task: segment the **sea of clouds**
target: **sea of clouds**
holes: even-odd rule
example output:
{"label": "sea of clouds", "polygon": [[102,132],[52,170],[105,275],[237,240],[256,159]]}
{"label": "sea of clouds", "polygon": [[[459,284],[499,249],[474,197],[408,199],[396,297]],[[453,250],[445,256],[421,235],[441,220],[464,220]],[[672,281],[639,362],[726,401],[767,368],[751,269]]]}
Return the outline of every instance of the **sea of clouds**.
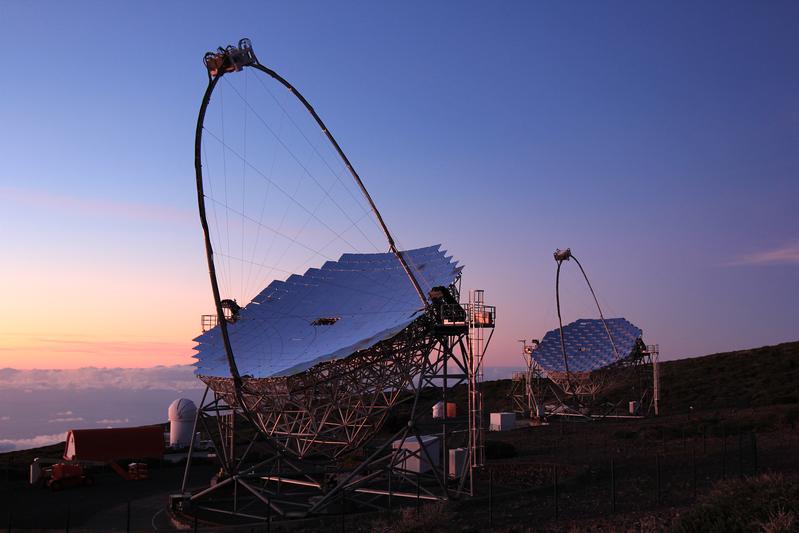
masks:
{"label": "sea of clouds", "polygon": [[166,422],[168,405],[176,398],[186,397],[199,402],[205,386],[194,376],[191,365],[144,368],[89,368],[58,370],[21,370],[8,368],[0,369],[0,453],[10,451],[37,447],[62,442],[68,429],[134,426]]}
{"label": "sea of clouds", "polygon": [[68,390],[87,389],[168,390],[181,391],[202,388],[202,384],[193,374],[194,367],[187,365],[176,365],[174,366],[159,366],[147,368],[102,368],[90,367],[75,369],[42,369],[22,370],[10,368],[0,369],[0,388],[19,390],[43,390],[64,389]]}

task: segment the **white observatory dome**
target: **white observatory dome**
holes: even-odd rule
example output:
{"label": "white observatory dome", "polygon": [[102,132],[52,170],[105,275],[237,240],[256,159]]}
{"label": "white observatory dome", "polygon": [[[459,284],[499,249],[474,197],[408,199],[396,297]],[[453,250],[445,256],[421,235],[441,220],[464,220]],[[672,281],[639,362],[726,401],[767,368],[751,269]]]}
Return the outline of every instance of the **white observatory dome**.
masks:
{"label": "white observatory dome", "polygon": [[193,426],[197,411],[196,405],[189,399],[181,398],[172,402],[168,409],[168,416],[170,424],[170,447],[181,447],[189,445],[192,433]]}

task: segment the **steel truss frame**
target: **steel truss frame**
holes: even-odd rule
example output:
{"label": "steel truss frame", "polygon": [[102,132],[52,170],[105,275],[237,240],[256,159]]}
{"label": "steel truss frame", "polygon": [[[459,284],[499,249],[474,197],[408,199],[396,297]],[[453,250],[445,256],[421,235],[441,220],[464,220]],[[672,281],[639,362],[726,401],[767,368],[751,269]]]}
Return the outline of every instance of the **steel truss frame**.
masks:
{"label": "steel truss frame", "polygon": [[[533,378],[544,379],[545,385],[538,400],[545,403],[545,416],[575,416],[589,418],[605,418],[637,416],[645,416],[651,414],[655,408],[655,392],[653,374],[648,370],[658,363],[650,350],[640,342],[637,353],[614,364],[591,372],[547,372],[539,367],[532,370]],[[620,407],[626,400],[618,400],[613,403],[597,403],[599,396],[621,380],[621,373],[632,373],[637,391],[637,400],[640,406],[640,415],[620,414]]]}
{"label": "steel truss frame", "polygon": [[546,379],[541,368],[529,354],[525,353],[526,370],[512,373],[512,386],[510,395],[513,401],[515,411],[531,419],[537,419],[544,418],[546,414],[543,409],[544,391],[544,386]]}
{"label": "steel truss frame", "polygon": [[[296,517],[335,512],[345,502],[363,508],[388,508],[396,498],[438,501],[475,494],[474,475],[484,462],[480,381],[482,356],[493,335],[494,309],[480,303],[463,305],[466,311],[463,322],[442,324],[430,311],[396,336],[346,358],[317,365],[310,370],[294,376],[262,379],[244,378],[242,396],[254,427],[238,404],[231,378],[201,377],[208,387],[194,423],[213,439],[222,469],[211,485],[193,494],[187,491],[191,465],[192,440],[181,492],[182,506],[249,519],[268,520],[273,517]],[[431,401],[447,400],[449,389],[465,384],[470,399],[468,416],[451,417],[431,422],[428,415]],[[380,431],[393,407],[409,403],[409,422],[392,435]],[[437,438],[443,457],[432,457],[424,445],[414,452],[402,447],[406,441],[432,435]],[[449,450],[455,444],[466,448],[465,467],[449,466]],[[414,459],[434,466],[422,474],[405,469],[406,464]],[[486,309],[491,309],[490,324],[482,318]],[[482,330],[488,328],[490,333],[484,341]]]}

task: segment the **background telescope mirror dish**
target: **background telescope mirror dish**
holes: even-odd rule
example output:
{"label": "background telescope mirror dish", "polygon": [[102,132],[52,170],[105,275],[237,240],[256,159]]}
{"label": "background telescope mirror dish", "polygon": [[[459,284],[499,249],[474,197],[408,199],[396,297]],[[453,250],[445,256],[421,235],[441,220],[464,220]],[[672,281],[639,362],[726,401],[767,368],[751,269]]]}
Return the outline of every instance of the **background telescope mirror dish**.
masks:
{"label": "background telescope mirror dish", "polygon": [[[636,354],[636,348],[642,336],[642,330],[623,318],[612,318],[605,321],[618,351],[619,359],[616,358],[613,347],[601,319],[580,319],[563,327],[563,333],[570,371],[575,373],[595,371],[625,360]],[[538,348],[533,352],[532,357],[546,372],[559,373],[567,371],[564,362],[559,330],[555,329],[546,333]]]}

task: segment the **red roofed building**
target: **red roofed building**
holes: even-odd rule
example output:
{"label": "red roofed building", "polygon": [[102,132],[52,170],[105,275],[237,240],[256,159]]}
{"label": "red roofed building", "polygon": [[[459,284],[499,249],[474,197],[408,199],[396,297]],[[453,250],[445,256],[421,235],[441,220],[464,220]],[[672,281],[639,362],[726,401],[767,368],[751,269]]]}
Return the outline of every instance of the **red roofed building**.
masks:
{"label": "red roofed building", "polygon": [[86,461],[109,462],[130,458],[134,459],[157,458],[162,457],[165,445],[163,428],[159,425],[135,427],[102,429],[75,429],[68,432],[65,446],[64,459],[68,461]]}

